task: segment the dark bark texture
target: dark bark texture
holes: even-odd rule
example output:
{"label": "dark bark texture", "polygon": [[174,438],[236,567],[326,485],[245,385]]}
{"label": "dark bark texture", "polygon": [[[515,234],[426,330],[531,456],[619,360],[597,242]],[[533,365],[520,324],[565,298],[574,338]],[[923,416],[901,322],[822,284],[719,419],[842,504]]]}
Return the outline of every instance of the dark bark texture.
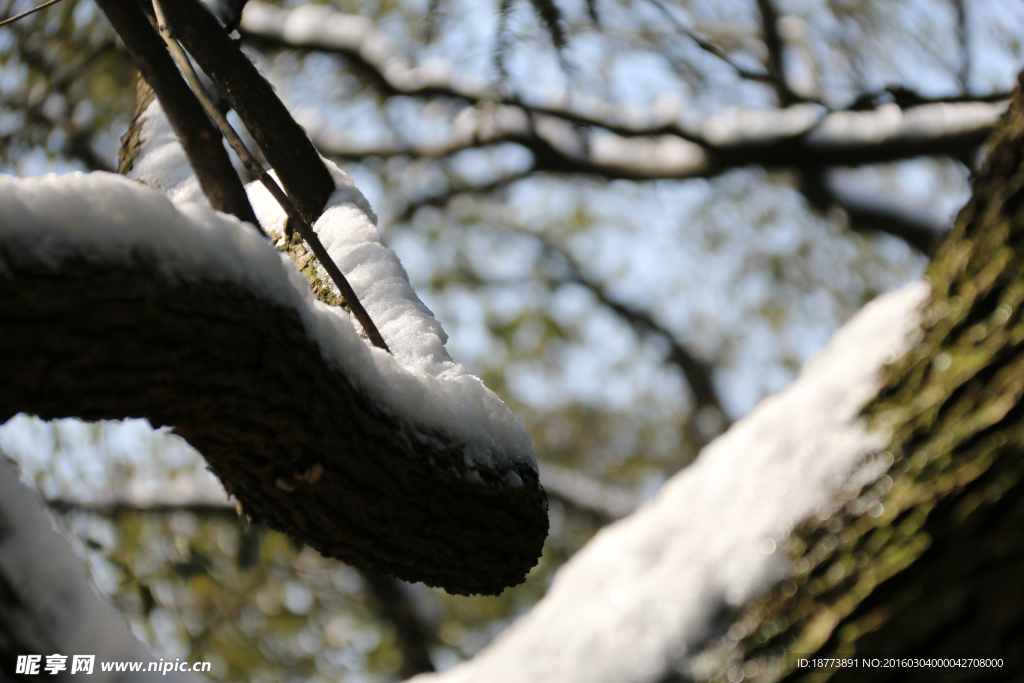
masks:
{"label": "dark bark texture", "polygon": [[[837,499],[827,519],[812,519],[794,530],[791,546],[796,573],[786,582],[746,607],[735,622],[739,654],[718,673],[723,680],[740,672],[752,678],[805,680],[1006,681],[1024,679],[1024,386],[1024,122],[1024,99],[1019,91],[992,140],[990,156],[974,180],[973,194],[927,272],[934,291],[924,311],[921,339],[912,352],[886,369],[886,386],[864,412],[878,429],[893,430],[888,452],[894,462],[888,473],[851,500]],[[797,669],[796,657],[815,653],[824,657],[863,653],[918,658],[975,657],[1003,659],[1001,668]]]}
{"label": "dark bark texture", "polygon": [[[378,405],[323,356],[315,340],[309,339],[297,314],[222,283],[175,282],[163,278],[155,266],[157,255],[140,252],[133,268],[70,256],[58,265],[32,262],[16,242],[0,245],[0,423],[21,411],[48,419],[72,416],[88,420],[146,417],[155,426],[168,425],[195,447],[248,514],[334,558],[410,581],[421,581],[459,594],[494,593],[522,581],[539,556],[547,530],[547,501],[535,471],[525,464],[478,467],[472,477],[463,446],[446,434],[426,433]],[[517,475],[523,485],[510,485]]]}
{"label": "dark bark texture", "polygon": [[232,165],[229,157],[223,146],[220,134],[207,117],[200,104],[178,71],[159,36],[133,0],[98,0],[99,5],[124,43],[146,82],[155,93],[184,149],[194,172],[205,194],[214,208],[257,226],[258,222],[249,203],[245,190]]}
{"label": "dark bark texture", "polygon": [[175,36],[214,83],[221,94],[238,115],[272,167],[277,173],[285,190],[292,199],[299,214],[312,225],[320,215],[324,206],[335,188],[334,181],[302,127],[296,122],[275,93],[273,87],[233,43],[215,17],[196,0],[175,0],[164,4],[168,23]]}

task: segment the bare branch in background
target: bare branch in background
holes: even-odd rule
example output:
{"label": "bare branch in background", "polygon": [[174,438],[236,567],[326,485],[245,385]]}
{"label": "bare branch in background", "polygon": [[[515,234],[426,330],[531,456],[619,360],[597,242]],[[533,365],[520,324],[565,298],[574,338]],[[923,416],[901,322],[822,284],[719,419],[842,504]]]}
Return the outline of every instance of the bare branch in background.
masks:
{"label": "bare branch in background", "polygon": [[[187,512],[207,516],[227,516],[235,520],[239,516],[234,503],[228,500],[223,491],[211,491],[206,479],[197,480],[190,486],[176,486],[174,495],[148,487],[147,496],[138,496],[128,484],[119,490],[85,500],[53,498],[46,501],[49,508],[62,512],[84,512],[112,516],[135,513],[168,514]],[[370,571],[358,569],[368,587],[376,606],[379,618],[393,629],[403,658],[401,673],[403,679],[417,674],[435,670],[429,654],[429,646],[438,640],[431,624],[423,616],[401,581]],[[219,489],[219,484],[213,484],[214,488]]]}
{"label": "bare branch in background", "polygon": [[[457,123],[450,139],[430,145],[411,143],[359,146],[315,126],[312,133],[324,155],[341,159],[399,156],[443,158],[467,149],[504,143],[519,144],[534,155],[533,171],[631,180],[708,178],[734,168],[759,165],[769,169],[796,169],[867,165],[923,156],[948,156],[963,160],[972,158],[999,118],[1006,92],[971,98],[960,96],[928,99],[904,88],[891,88],[856,99],[852,111],[832,111],[806,103],[780,110],[728,110],[706,120],[697,127],[683,126],[676,119],[640,120],[625,111],[598,102],[572,108],[528,103],[515,96],[499,96],[471,77],[449,74],[444,68],[409,67],[365,18],[307,5],[286,11],[257,0],[251,0],[240,28],[245,37],[267,45],[343,55],[354,69],[368,77],[387,95],[399,94],[420,98],[445,97],[485,106]],[[591,129],[583,141],[579,128]]]}
{"label": "bare branch in background", "polygon": [[577,471],[541,461],[540,466],[542,482],[550,498],[558,501],[567,507],[583,513],[595,519],[601,525],[607,524],[631,514],[640,504],[642,499],[633,491],[601,482]]}
{"label": "bare branch in background", "polygon": [[837,208],[845,212],[850,230],[861,232],[882,232],[902,239],[921,253],[927,256],[931,256],[948,229],[908,215],[897,210],[844,197],[829,185],[825,172],[821,169],[812,169],[801,174],[800,189],[811,207],[825,215],[833,208]]}
{"label": "bare branch in background", "polygon": [[753,71],[746,68],[734,61],[727,51],[715,43],[683,24],[675,15],[673,11],[660,0],[647,0],[660,11],[679,32],[689,38],[702,50],[714,56],[732,68],[741,78],[772,85],[773,77],[770,73]]}
{"label": "bare branch in background", "polygon": [[625,321],[640,334],[660,337],[668,344],[669,350],[666,360],[675,365],[681,370],[693,396],[695,413],[705,409],[713,409],[721,419],[722,430],[727,429],[730,424],[729,418],[723,407],[714,384],[711,368],[694,354],[667,329],[648,312],[623,302],[608,294],[603,285],[585,275],[580,265],[570,253],[546,237],[532,233],[524,233],[534,236],[549,254],[563,262],[569,272],[565,281],[581,285],[586,289],[603,305]]}
{"label": "bare branch in background", "polygon": [[0,27],[10,24],[46,8],[56,4],[62,0],[47,0],[47,1],[31,9],[6,19],[0,21]]}
{"label": "bare branch in background", "polygon": [[497,78],[497,86],[500,90],[505,88],[509,78],[506,61],[512,45],[512,38],[510,34],[509,22],[513,6],[513,0],[500,0],[498,8],[498,15],[495,29],[494,44],[491,62]]}
{"label": "bare branch in background", "polygon": [[374,572],[360,571],[375,602],[379,616],[393,628],[404,660],[399,674],[404,679],[421,673],[432,672],[436,670],[430,657],[430,645],[437,641],[436,634],[420,613],[403,583],[395,579]]}
{"label": "bare branch in background", "polygon": [[[32,125],[37,124],[48,130],[60,129],[66,136],[61,153],[82,162],[89,171],[97,170],[111,172],[116,171],[109,162],[101,158],[94,149],[94,131],[89,127],[80,127],[67,113],[56,115],[48,112],[44,104],[52,93],[58,95],[66,102],[71,103],[70,88],[82,75],[117,47],[113,39],[102,42],[82,58],[69,63],[62,61],[30,44],[23,35],[18,34],[17,54],[20,60],[47,75],[46,82],[47,90],[44,95],[33,98],[27,105],[17,97],[13,99],[0,92],[0,103],[14,109],[21,108],[26,123]],[[2,142],[6,144],[15,137],[14,133],[3,136]]]}
{"label": "bare branch in background", "polygon": [[767,70],[772,79],[771,84],[776,93],[780,105],[785,108],[802,100],[793,92],[787,82],[784,65],[784,44],[778,29],[779,14],[772,0],[756,0],[761,17],[762,34],[767,53]]}
{"label": "bare branch in background", "polygon": [[443,6],[446,0],[429,0],[426,13],[423,22],[423,39],[425,43],[429,44],[433,42],[437,34],[439,25],[443,17]]}
{"label": "bare branch in background", "polygon": [[215,209],[234,215],[260,229],[243,186],[221,141],[221,136],[207,118],[201,106],[184,81],[165,49],[162,41],[134,0],[96,0],[98,4],[122,40],[138,66],[143,77],[155,93],[184,149],[201,187]]}
{"label": "bare branch in background", "polygon": [[[824,214],[834,207],[842,209],[848,217],[850,229],[861,232],[882,232],[902,239],[923,254],[930,254],[945,232],[945,228],[880,205],[863,203],[843,197],[835,192],[819,179],[828,171],[819,167],[810,167],[805,169],[800,169],[801,189],[814,209]],[[402,212],[393,219],[394,224],[412,220],[418,210],[426,206],[443,206],[457,196],[469,194],[485,195],[544,170],[534,164],[528,169],[478,185],[460,184],[440,193],[410,200]]]}
{"label": "bare branch in background", "polygon": [[960,51],[960,68],[958,74],[958,80],[961,93],[966,96],[970,94],[970,74],[972,68],[970,50],[971,49],[966,0],[952,0],[957,16],[957,33]]}
{"label": "bare branch in background", "polygon": [[460,184],[454,186],[443,192],[409,200],[402,212],[392,219],[393,224],[404,223],[412,220],[418,210],[424,207],[443,207],[455,197],[466,194],[485,195],[507,187],[512,184],[533,174],[532,167],[524,171],[500,177],[489,182],[478,185]]}
{"label": "bare branch in background", "polygon": [[866,111],[888,104],[895,104],[904,110],[927,105],[981,103],[993,104],[1008,101],[1012,95],[1012,91],[996,91],[981,95],[963,94],[940,96],[924,96],[914,90],[901,85],[892,85],[879,90],[862,93],[845,109],[849,111]]}
{"label": "bare branch in background", "polygon": [[393,147],[353,148],[314,132],[324,156],[350,159],[374,156],[405,156],[443,158],[464,150],[506,143],[518,144],[533,154],[533,171],[630,180],[709,178],[740,167],[759,166],[769,170],[863,166],[926,156],[947,156],[960,160],[972,158],[993,128],[1005,107],[1000,103],[930,104],[903,111],[892,107],[869,111],[843,111],[825,114],[804,105],[784,110],[732,110],[710,120],[705,124],[706,142],[698,143],[669,134],[625,137],[608,132],[592,131],[588,145],[582,145],[577,132],[565,122],[541,116],[532,125],[523,112],[512,108],[481,116],[478,122],[463,120],[450,141],[431,147],[403,145]]}
{"label": "bare branch in background", "polygon": [[530,0],[539,19],[548,33],[553,45],[560,55],[567,45],[567,41],[562,14],[554,0]]}

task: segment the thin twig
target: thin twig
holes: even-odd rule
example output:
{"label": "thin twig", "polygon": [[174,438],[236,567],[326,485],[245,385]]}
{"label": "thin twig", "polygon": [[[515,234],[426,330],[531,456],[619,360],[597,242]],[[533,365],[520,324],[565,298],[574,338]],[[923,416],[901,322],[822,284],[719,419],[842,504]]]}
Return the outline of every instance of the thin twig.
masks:
{"label": "thin twig", "polygon": [[216,106],[202,84],[187,55],[168,28],[161,0],[152,0],[160,34],[187,82],[207,113],[220,130],[249,172],[260,181],[277,201],[297,227],[299,232],[336,285],[355,316],[359,321],[373,345],[389,351],[386,343],[344,275],[327,252],[313,229],[300,215],[292,202],[275,180],[253,156],[221,111]]}
{"label": "thin twig", "polygon": [[41,10],[56,4],[62,0],[47,0],[47,1],[29,10],[4,20],[0,21],[0,26],[4,26],[12,23]]}
{"label": "thin twig", "polygon": [[712,55],[731,67],[742,78],[773,85],[774,79],[771,74],[749,70],[733,60],[725,50],[715,43],[703,37],[698,33],[685,25],[675,15],[661,0],[647,0],[653,5],[675,26],[678,31],[692,40],[699,48]]}
{"label": "thin twig", "polygon": [[957,76],[961,93],[969,96],[970,88],[970,76],[972,67],[970,49],[970,37],[967,10],[965,0],[954,0],[953,4],[957,15],[957,31],[961,55],[960,66]]}

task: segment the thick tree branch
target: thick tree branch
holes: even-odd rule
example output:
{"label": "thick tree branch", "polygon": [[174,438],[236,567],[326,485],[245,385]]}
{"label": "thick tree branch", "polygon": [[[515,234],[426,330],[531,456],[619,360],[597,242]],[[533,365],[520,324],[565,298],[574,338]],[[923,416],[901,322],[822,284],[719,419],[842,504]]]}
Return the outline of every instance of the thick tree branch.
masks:
{"label": "thick tree branch", "polygon": [[[190,223],[167,222],[163,239],[187,245],[188,258],[180,263],[131,228],[159,202],[173,210],[160,195],[118,178],[71,179],[117,198],[117,211],[104,214],[114,227],[128,223],[115,254],[82,246],[42,216],[54,202],[42,189],[34,189],[17,211],[36,211],[1,230],[0,251],[0,423],[22,411],[48,419],[73,416],[88,420],[146,417],[155,426],[168,425],[200,452],[248,514],[332,557],[412,581],[422,581],[460,593],[493,593],[521,581],[540,555],[547,528],[546,501],[534,467],[493,440],[481,444],[439,427],[426,427],[392,408],[353,375],[330,350],[331,315],[310,323],[317,310],[297,298],[289,305],[228,274],[256,272],[287,283],[284,267],[270,246],[238,229],[238,249],[224,236],[213,251],[195,248],[209,233]],[[41,256],[37,243],[59,244],[72,239],[67,248]],[[101,208],[82,203],[82,220],[87,226]],[[1,196],[14,197],[18,181],[8,180]]]}
{"label": "thick tree branch", "polygon": [[96,0],[122,40],[138,66],[143,77],[154,91],[185,151],[202,189],[215,209],[234,215],[260,229],[243,187],[222,144],[220,135],[207,118],[201,106],[180,75],[158,36],[134,0]]}
{"label": "thick tree branch", "polygon": [[[914,351],[896,359],[884,369],[884,386],[860,413],[882,433],[888,475],[869,479],[873,487],[837,497],[824,514],[819,512],[792,530],[789,555],[795,562],[790,581],[749,602],[737,622],[744,625],[731,665],[748,670],[774,659],[781,664],[774,678],[856,680],[849,672],[797,668],[795,660],[776,653],[827,658],[862,652],[882,652],[924,658],[969,651],[979,658],[1004,658],[997,679],[1020,680],[1024,663],[1019,654],[1024,592],[1006,589],[1005,578],[1024,573],[1024,460],[1021,445],[1024,386],[1022,382],[1022,260],[1019,245],[1024,229],[1020,187],[1024,176],[1024,97],[1019,90],[992,141],[988,158],[973,178],[972,195],[926,271],[932,293],[923,308]],[[897,675],[899,681],[931,681],[935,676],[909,668]],[[979,672],[950,670],[947,681],[978,679]]]}
{"label": "thick tree branch", "polygon": [[[887,354],[905,351],[907,333],[917,325],[916,310],[928,288],[917,284],[870,305],[845,326],[790,387],[762,403],[701,452],[696,461],[669,480],[656,497],[628,517],[606,527],[560,569],[557,579],[535,608],[472,660],[442,673],[415,679],[419,683],[473,683],[479,681],[549,683],[646,683],[673,680],[699,680],[734,655],[726,645],[739,629],[731,629],[711,655],[700,657],[706,643],[727,630],[734,609],[790,573],[783,541],[794,523],[827,505],[841,481],[858,492],[863,483],[849,482],[863,457],[885,441],[858,420],[860,408],[881,385],[878,368]],[[678,667],[683,675],[675,679],[665,676]]]}

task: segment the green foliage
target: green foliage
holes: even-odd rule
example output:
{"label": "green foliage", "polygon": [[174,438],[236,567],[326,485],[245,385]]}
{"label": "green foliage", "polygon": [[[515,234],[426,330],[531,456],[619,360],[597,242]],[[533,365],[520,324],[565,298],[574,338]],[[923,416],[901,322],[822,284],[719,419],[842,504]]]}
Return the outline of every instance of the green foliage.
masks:
{"label": "green foliage", "polygon": [[4,73],[4,86],[0,92],[0,159],[6,166],[15,168],[40,154],[49,159],[61,159],[88,170],[112,167],[105,158],[126,126],[134,105],[135,89],[135,70],[124,50],[115,41],[115,36],[92,2],[85,0],[67,0],[57,5],[0,29],[0,68]]}

